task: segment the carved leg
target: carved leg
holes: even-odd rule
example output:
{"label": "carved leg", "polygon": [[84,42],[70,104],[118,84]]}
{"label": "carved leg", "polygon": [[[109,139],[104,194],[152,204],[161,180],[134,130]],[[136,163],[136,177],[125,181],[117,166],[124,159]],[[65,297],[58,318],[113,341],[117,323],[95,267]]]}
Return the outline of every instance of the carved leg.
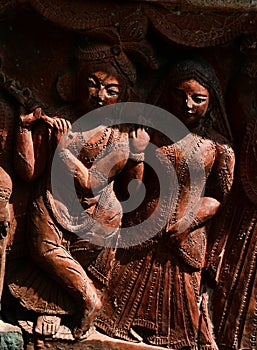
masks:
{"label": "carved leg", "polygon": [[102,305],[102,304],[97,294],[97,291],[91,280],[88,277],[86,273],[79,263],[65,250],[63,246],[56,246],[56,243],[53,243],[48,240],[44,240],[42,244],[41,258],[39,252],[38,252],[36,261],[59,283],[79,302],[81,313],[78,317],[78,325],[75,329],[74,333],[74,337],[77,338],[81,337],[84,332],[88,331],[92,322],[96,316]]}
{"label": "carved leg", "polygon": [[86,273],[82,266],[77,262],[63,245],[64,241],[63,235],[50,216],[42,201],[40,201],[40,208],[35,206],[31,212],[28,230],[30,235],[29,240],[32,259],[64,288],[68,291],[71,296],[78,302],[81,312],[78,316],[78,321],[75,327],[74,336],[78,338],[89,329],[91,324],[102,305],[95,286]]}

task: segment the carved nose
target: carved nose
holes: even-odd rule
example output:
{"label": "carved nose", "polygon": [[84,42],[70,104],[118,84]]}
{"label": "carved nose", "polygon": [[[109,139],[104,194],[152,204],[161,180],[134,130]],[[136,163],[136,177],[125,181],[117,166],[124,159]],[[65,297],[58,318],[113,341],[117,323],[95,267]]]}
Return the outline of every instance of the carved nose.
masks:
{"label": "carved nose", "polygon": [[186,100],[186,104],[188,109],[192,109],[193,107],[193,102],[191,98],[187,98]]}
{"label": "carved nose", "polygon": [[100,106],[102,106],[104,102],[104,101],[101,96],[100,89],[99,90],[95,92],[95,93],[91,95],[92,100],[93,100]]}
{"label": "carved nose", "polygon": [[103,101],[105,98],[105,94],[104,89],[100,89],[98,93],[98,95],[99,99]]}

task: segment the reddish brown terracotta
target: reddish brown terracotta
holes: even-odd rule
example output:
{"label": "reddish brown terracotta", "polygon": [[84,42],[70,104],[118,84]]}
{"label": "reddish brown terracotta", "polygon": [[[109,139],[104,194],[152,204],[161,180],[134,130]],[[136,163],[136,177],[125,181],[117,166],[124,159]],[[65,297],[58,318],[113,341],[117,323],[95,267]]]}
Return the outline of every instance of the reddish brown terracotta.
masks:
{"label": "reddish brown terracotta", "polygon": [[[201,347],[215,348],[215,339],[220,349],[251,349],[256,347],[255,267],[256,178],[255,156],[256,24],[257,19],[255,3],[246,1],[162,1],[142,1],[118,2],[50,0],[12,1],[7,0],[0,3],[1,87],[0,92],[0,227],[1,238],[0,295],[5,276],[2,300],[2,313],[4,320],[19,324],[32,343],[39,347],[54,340],[57,347],[62,343],[66,346],[82,346],[81,339],[75,342],[75,327],[87,329],[87,317],[84,311],[99,298],[104,303],[96,322],[92,311],[92,322],[103,332],[125,339],[127,343],[143,339],[160,347],[196,349],[195,336],[198,322],[203,321]],[[83,98],[85,77],[90,72],[103,71],[110,63],[110,56],[101,56],[94,49],[90,57],[85,37],[103,48],[112,48],[115,77],[119,77],[122,86],[121,101],[141,101],[155,104],[175,113],[170,93],[170,83],[175,80],[175,74],[166,75],[175,56],[184,59],[189,53],[205,59],[214,69],[222,87],[205,85],[208,91],[213,88],[221,102],[215,113],[215,123],[211,129],[206,125],[194,134],[200,149],[208,154],[206,161],[208,172],[208,196],[218,203],[202,199],[196,226],[180,235],[175,232],[179,221],[183,223],[185,197],[181,197],[173,206],[163,203],[166,215],[170,208],[174,208],[169,231],[161,230],[151,241],[131,249],[97,249],[75,239],[65,222],[52,212],[54,205],[49,191],[42,187],[48,177],[49,158],[62,134],[69,125],[66,120],[74,120],[88,110]],[[123,216],[123,227],[129,227],[144,220],[154,213],[154,221],[160,213],[155,211],[160,190],[157,175],[143,161],[141,148],[132,167],[120,163],[115,169],[115,194],[110,188],[109,202],[115,205],[114,211],[119,214],[114,227],[118,228],[122,215],[119,199],[126,198],[128,181],[134,177],[143,178],[147,195],[138,210]],[[159,133],[150,130],[151,142],[160,148],[157,158],[164,173],[172,174],[173,164],[182,178],[180,165],[186,154],[192,151],[189,140],[181,140],[181,149]],[[70,267],[62,263],[58,266],[58,254],[47,261],[37,240],[56,236],[56,232],[60,233],[57,246],[79,269],[79,279],[71,277],[64,271]],[[129,150],[128,138],[134,135],[133,131],[102,128],[92,142],[102,140],[92,153],[87,150],[79,157],[96,157],[113,132],[117,134],[117,144],[123,143],[127,160]],[[210,304],[203,293],[203,313],[199,316],[197,302],[200,296],[199,285],[205,286],[205,279],[201,281],[205,259],[210,284],[215,290]],[[84,180],[91,168],[86,164],[78,166],[78,186],[86,186]],[[225,138],[232,140],[236,158],[235,179],[231,194],[227,197],[232,183],[233,153]],[[98,346],[103,349],[106,344],[84,341],[83,348]],[[149,132],[141,129],[138,133],[147,145]],[[82,275],[90,291],[84,291],[79,282]],[[188,186],[180,181],[180,189],[183,194]],[[108,342],[108,347],[115,348],[119,342]],[[108,220],[109,213],[101,213],[102,220]],[[210,331],[210,322],[214,323],[214,337]],[[181,292],[170,293],[175,285]],[[85,316],[82,325],[79,312]],[[68,158],[64,152],[63,159],[66,164]],[[31,201],[32,190],[37,193]],[[213,313],[208,316],[207,305]],[[171,283],[172,275],[178,284]],[[205,239],[209,247],[205,253]],[[172,180],[166,187],[172,188]],[[173,328],[175,318],[178,326]],[[54,135],[53,128],[59,131]],[[54,139],[55,145],[49,143]]]}

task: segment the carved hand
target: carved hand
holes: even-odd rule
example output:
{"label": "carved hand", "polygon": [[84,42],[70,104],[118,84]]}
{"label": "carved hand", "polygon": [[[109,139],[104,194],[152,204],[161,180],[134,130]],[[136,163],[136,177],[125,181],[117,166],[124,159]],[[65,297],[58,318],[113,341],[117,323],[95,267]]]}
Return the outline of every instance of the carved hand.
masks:
{"label": "carved hand", "polygon": [[148,133],[145,128],[141,127],[138,127],[138,128],[131,130],[129,133],[130,140],[131,150],[133,153],[140,153],[144,151],[148,145],[150,140],[150,137]]}
{"label": "carved hand", "polygon": [[63,135],[67,133],[72,128],[71,125],[70,121],[67,120],[63,118],[55,117],[53,119],[53,126],[55,133],[55,138],[57,143],[59,143]]}
{"label": "carved hand", "polygon": [[[180,243],[187,237],[190,232],[190,227],[187,222],[186,226],[185,224],[185,227],[181,228],[181,221],[178,221],[177,223],[170,225],[167,227],[166,232],[167,232],[172,236],[170,236],[173,243],[179,244]],[[179,233],[178,231],[179,229]]]}
{"label": "carved hand", "polygon": [[167,225],[166,231],[171,235],[172,239],[179,243],[185,239],[190,232],[199,227],[214,216],[219,208],[220,204],[216,199],[209,197],[204,197],[199,200],[198,204],[195,208],[195,212],[189,212],[183,217],[175,223]]}
{"label": "carved hand", "polygon": [[[53,118],[48,117],[48,116],[43,114],[41,108],[36,108],[33,112],[28,114],[23,113],[19,116],[21,126],[26,128],[30,127],[36,122],[41,119],[42,120],[43,120],[47,123],[52,127],[53,125]],[[24,112],[24,109],[21,111]]]}

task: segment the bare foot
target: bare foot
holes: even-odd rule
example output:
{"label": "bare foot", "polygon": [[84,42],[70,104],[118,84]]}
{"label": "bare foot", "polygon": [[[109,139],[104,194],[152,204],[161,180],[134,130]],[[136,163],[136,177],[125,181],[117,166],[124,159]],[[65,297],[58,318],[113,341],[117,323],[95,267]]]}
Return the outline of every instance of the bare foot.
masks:
{"label": "bare foot", "polygon": [[35,332],[42,335],[47,336],[52,336],[57,333],[58,330],[60,326],[61,320],[61,318],[57,316],[51,315],[42,315],[37,317],[37,323],[35,328]]}
{"label": "bare foot", "polygon": [[92,325],[93,321],[96,317],[98,313],[102,306],[102,302],[101,301],[95,293],[93,297],[93,302],[90,309],[87,308],[79,321],[79,323],[74,329],[73,334],[75,339],[78,339],[82,337],[85,338],[85,333],[89,330]]}

